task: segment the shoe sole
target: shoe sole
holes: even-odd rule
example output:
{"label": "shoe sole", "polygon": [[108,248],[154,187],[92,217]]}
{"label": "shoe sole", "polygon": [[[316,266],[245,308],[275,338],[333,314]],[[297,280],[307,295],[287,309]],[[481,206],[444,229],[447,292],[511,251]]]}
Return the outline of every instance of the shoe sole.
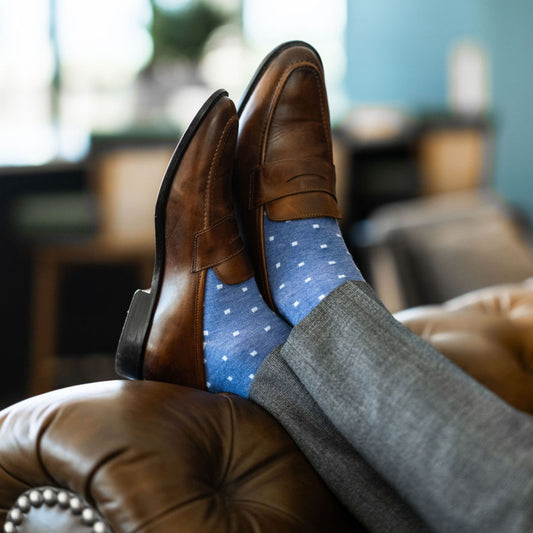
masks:
{"label": "shoe sole", "polygon": [[167,167],[160,186],[155,208],[155,257],[151,288],[144,290],[138,290],[134,293],[118,343],[115,359],[115,372],[121,376],[130,379],[143,379],[143,370],[145,349],[162,283],[166,252],[165,247],[165,236],[166,208],[172,184],[183,156],[199,127],[213,107],[223,97],[228,96],[227,92],[221,89],[212,94],[198,112],[179,141]]}

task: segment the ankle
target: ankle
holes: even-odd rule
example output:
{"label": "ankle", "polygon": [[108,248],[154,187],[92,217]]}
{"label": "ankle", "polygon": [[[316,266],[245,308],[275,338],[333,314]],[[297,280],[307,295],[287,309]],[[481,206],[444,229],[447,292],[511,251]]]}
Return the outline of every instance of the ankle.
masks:
{"label": "ankle", "polygon": [[257,370],[266,356],[275,348],[286,340],[290,332],[289,326],[266,305],[259,292],[254,277],[243,283],[232,285],[225,284],[220,281],[213,269],[209,269],[207,275],[204,304],[204,351],[207,388],[213,392],[231,392],[246,397]]}
{"label": "ankle", "polygon": [[280,314],[293,326],[297,324],[333,290],[348,280],[363,280],[362,276],[347,248],[336,220],[331,218],[319,218],[277,222],[271,220],[265,215],[264,219],[265,251],[270,288],[274,302]]}

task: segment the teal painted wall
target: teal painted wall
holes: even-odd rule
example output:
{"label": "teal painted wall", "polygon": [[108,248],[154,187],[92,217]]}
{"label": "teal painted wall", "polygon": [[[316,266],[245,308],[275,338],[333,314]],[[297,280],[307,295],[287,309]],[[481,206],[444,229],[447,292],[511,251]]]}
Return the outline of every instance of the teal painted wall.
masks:
{"label": "teal painted wall", "polygon": [[533,2],[529,0],[514,0],[508,3],[501,0],[449,0],[445,2],[434,0],[347,0],[347,18],[346,41],[347,49],[346,90],[352,104],[371,103],[392,104],[413,112],[429,109],[444,109],[447,105],[447,63],[450,47],[460,39],[473,38],[485,47],[490,57],[491,110],[496,120],[493,184],[495,188],[508,200],[522,209],[533,219]]}
{"label": "teal painted wall", "polygon": [[533,3],[529,0],[515,0],[508,2],[497,0],[486,0],[483,15],[484,28],[492,61],[492,102],[494,113],[498,122],[495,158],[495,185],[510,201],[524,209],[533,221]]}
{"label": "teal painted wall", "polygon": [[415,109],[434,107],[442,108],[446,103],[447,81],[447,60],[450,43],[468,36],[480,36],[482,32],[482,19],[479,12],[479,2],[471,0],[448,0],[444,2],[433,0],[347,0],[347,28],[346,32],[347,54],[347,91],[353,102],[384,102]]}

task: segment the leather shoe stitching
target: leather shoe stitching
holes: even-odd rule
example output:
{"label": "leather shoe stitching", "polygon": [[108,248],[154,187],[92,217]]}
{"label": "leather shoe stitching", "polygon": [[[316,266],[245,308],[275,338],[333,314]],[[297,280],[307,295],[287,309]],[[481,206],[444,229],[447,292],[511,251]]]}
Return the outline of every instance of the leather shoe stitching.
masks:
{"label": "leather shoe stitching", "polygon": [[204,199],[204,228],[207,228],[208,224],[208,214],[211,203],[212,186],[213,176],[213,170],[219,154],[225,146],[229,137],[229,134],[232,129],[236,125],[238,120],[236,116],[232,116],[228,121],[224,127],[219,139],[209,167],[208,178],[206,190],[206,196]]}

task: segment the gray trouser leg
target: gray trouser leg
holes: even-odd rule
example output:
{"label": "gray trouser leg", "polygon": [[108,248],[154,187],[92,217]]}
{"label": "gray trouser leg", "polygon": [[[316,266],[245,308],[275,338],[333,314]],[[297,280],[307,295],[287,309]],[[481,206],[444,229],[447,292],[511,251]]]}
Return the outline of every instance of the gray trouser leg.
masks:
{"label": "gray trouser leg", "polygon": [[533,530],[533,417],[512,408],[471,378],[420,338],[401,325],[371,296],[365,282],[348,282],[337,289],[297,326],[279,353],[331,423],[351,445],[417,512],[435,531],[515,532]]}
{"label": "gray trouser leg", "polygon": [[343,436],[335,429],[281,356],[279,348],[268,356],[256,374],[250,393],[250,398],[261,405],[282,424],[335,495],[368,530],[376,532],[413,533],[427,531],[426,526],[361,456],[357,453]]}

